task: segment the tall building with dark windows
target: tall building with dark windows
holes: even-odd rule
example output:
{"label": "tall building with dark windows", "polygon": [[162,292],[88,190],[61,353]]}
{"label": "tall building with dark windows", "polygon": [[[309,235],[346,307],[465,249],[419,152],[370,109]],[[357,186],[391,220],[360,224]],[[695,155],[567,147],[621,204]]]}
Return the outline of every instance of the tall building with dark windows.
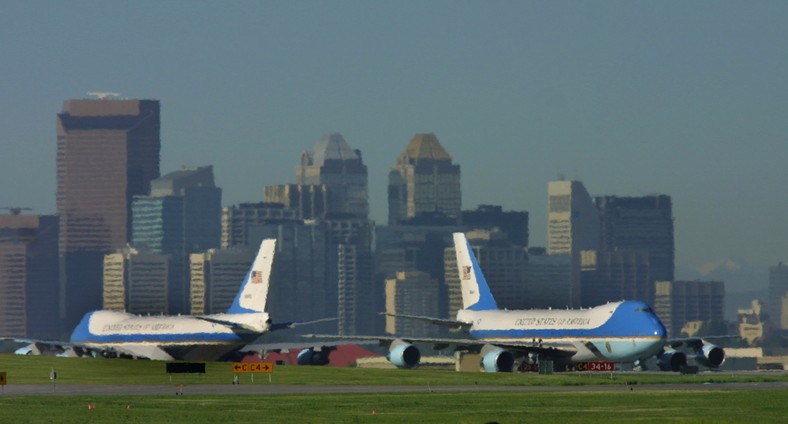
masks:
{"label": "tall building with dark windows", "polygon": [[219,247],[221,232],[221,189],[215,186],[212,165],[203,167],[187,168],[172,172],[151,182],[151,193],[147,196],[135,196],[132,207],[133,223],[132,239],[134,246],[146,252],[170,255],[172,261],[168,280],[168,313],[187,313],[191,310],[189,288],[189,255]]}
{"label": "tall building with dark windows", "polygon": [[777,265],[769,267],[769,300],[768,304],[771,321],[774,329],[783,330],[788,329],[788,305],[785,300],[788,300],[788,266],[780,261]]}
{"label": "tall building with dark windows", "polygon": [[449,225],[459,223],[461,212],[460,166],[452,163],[452,159],[433,133],[428,134],[416,134],[399,157],[395,165],[390,168],[388,189],[389,225],[396,225],[425,216],[438,216],[447,219]]}
{"label": "tall building with dark windows", "polygon": [[664,195],[650,195],[652,196],[634,197],[601,196],[594,199],[600,214],[600,250],[608,252],[614,252],[627,250],[647,252],[652,286],[654,281],[674,281],[674,220],[672,214],[672,205],[670,196]]}
{"label": "tall building with dark windows", "polygon": [[9,337],[31,338],[56,340],[61,337],[57,314],[58,308],[58,265],[57,248],[58,218],[54,216],[24,215],[15,212],[11,214],[0,214],[0,334]]}
{"label": "tall building with dark windows", "polygon": [[151,180],[159,177],[160,131],[160,106],[157,100],[82,99],[65,101],[62,112],[57,115],[57,211],[60,218],[59,242],[61,297],[60,314],[65,328],[73,328],[84,313],[102,306],[102,265],[104,255],[124,247],[131,238],[131,207],[134,196],[149,194]]}
{"label": "tall building with dark windows", "polygon": [[339,133],[325,134],[318,140],[313,149],[302,153],[301,162],[296,169],[297,185],[323,185],[328,186],[326,216],[330,218],[344,218],[353,217],[366,219],[369,215],[367,166],[363,164],[360,150],[353,150]]}

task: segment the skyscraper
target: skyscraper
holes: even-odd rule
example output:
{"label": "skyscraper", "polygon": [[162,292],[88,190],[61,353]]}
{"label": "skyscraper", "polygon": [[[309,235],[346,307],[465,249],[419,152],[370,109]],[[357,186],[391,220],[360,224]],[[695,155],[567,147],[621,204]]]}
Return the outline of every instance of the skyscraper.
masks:
{"label": "skyscraper", "polygon": [[590,196],[580,181],[559,180],[548,182],[548,254],[570,254],[577,257],[581,250],[599,250],[600,237],[599,228],[599,214]]}
{"label": "skyscraper", "polygon": [[440,143],[435,135],[431,134],[416,134],[398,159],[396,164],[390,168],[388,189],[389,225],[396,225],[423,215],[439,215],[455,223],[459,222],[461,211],[460,166],[452,163],[452,159]]}
{"label": "skyscraper", "polygon": [[215,186],[212,165],[203,167],[187,168],[172,172],[151,182],[151,194],[147,196],[135,196],[132,207],[133,223],[132,239],[135,247],[154,253],[169,254],[172,260],[168,284],[168,313],[188,313],[190,309],[189,280],[189,254],[205,251],[220,245],[221,189]]}
{"label": "skyscraper", "polygon": [[769,302],[768,302],[770,318],[774,329],[788,329],[788,309],[784,308],[784,301],[783,299],[788,292],[788,267],[782,261],[778,265],[769,267]]}
{"label": "skyscraper", "polygon": [[580,181],[571,181],[561,180],[548,182],[548,255],[567,254],[571,256],[572,272],[570,291],[571,307],[579,307],[581,302],[580,265],[580,252],[584,250],[598,250],[600,241],[599,213],[586,189]]}
{"label": "skyscraper", "polygon": [[58,218],[54,216],[22,215],[16,214],[0,215],[0,335],[28,338],[56,339],[60,337],[57,318],[58,304],[58,271],[57,244]]}
{"label": "skyscraper", "polygon": [[[600,249],[609,252],[628,250],[634,250],[647,252],[649,257],[651,281],[674,281],[674,222],[672,214],[672,205],[670,196],[664,195],[650,195],[652,196],[634,197],[600,196],[595,199],[597,207],[600,213],[601,235]],[[644,298],[640,300],[649,300]]]}
{"label": "skyscraper", "polygon": [[324,185],[328,186],[327,218],[333,218],[354,217],[367,219],[369,213],[368,196],[367,167],[363,164],[360,151],[352,149],[339,133],[325,134],[318,140],[313,149],[302,153],[301,162],[296,171],[297,185]]}
{"label": "skyscraper", "polygon": [[59,251],[61,271],[61,316],[66,327],[73,327],[83,314],[90,310],[100,308],[102,303],[102,266],[104,254],[125,246],[131,235],[131,206],[134,195],[148,195],[151,181],[159,176],[160,128],[159,102],[154,100],[135,100],[87,99],[64,101],[63,112],[57,115],[57,208],[60,219]]}
{"label": "skyscraper", "polygon": [[169,268],[172,262],[170,255],[147,252],[141,252],[134,248],[128,247],[104,256],[104,268],[103,309],[122,311],[137,314],[158,314],[169,313],[167,287]]}

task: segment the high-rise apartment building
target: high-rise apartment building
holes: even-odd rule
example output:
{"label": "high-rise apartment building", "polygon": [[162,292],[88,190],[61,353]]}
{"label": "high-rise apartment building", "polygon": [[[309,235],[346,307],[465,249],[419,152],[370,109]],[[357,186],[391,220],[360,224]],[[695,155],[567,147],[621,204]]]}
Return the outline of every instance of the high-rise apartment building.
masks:
{"label": "high-rise apartment building", "polygon": [[445,217],[454,223],[459,223],[461,212],[460,166],[452,163],[452,159],[440,143],[435,135],[431,134],[416,134],[389,172],[388,198],[389,210],[389,225],[401,224],[424,215],[437,215]]}
{"label": "high-rise apartment building", "polygon": [[772,328],[778,330],[783,330],[788,329],[788,311],[785,307],[784,297],[788,294],[788,266],[781,262],[778,265],[769,267],[769,313],[772,324]]}
{"label": "high-rise apartment building", "polygon": [[319,139],[312,150],[307,151],[302,154],[300,165],[296,169],[297,185],[326,185],[328,189],[328,198],[326,216],[330,218],[367,218],[369,213],[368,196],[367,167],[363,164],[360,150],[351,149],[340,133],[325,134]]}
{"label": "high-rise apartment building", "polygon": [[215,187],[212,166],[194,168],[185,168],[168,174],[151,182],[151,194],[147,196],[135,196],[132,207],[133,225],[132,239],[135,247],[155,253],[169,254],[172,260],[168,286],[168,309],[170,313],[188,313],[190,309],[189,280],[189,254],[202,252],[220,245],[221,188]]}
{"label": "high-rise apartment building", "polygon": [[548,182],[548,242],[547,253],[551,255],[570,255],[572,262],[572,277],[570,291],[571,307],[578,307],[581,301],[580,266],[580,252],[584,250],[599,250],[600,240],[599,213],[590,196],[580,181],[572,181],[561,180]]}
{"label": "high-rise apartment building", "polygon": [[654,311],[663,323],[668,333],[668,337],[680,337],[681,329],[690,321],[719,322],[723,320],[724,301],[725,293],[724,283],[719,281],[657,281],[654,305]]}
{"label": "high-rise apartment building", "polygon": [[22,215],[15,213],[0,215],[0,334],[7,337],[46,339],[54,340],[60,338],[60,329],[58,325],[58,263],[57,248],[58,218],[54,216]]}
{"label": "high-rise apartment building", "polygon": [[57,211],[60,218],[59,242],[61,297],[61,315],[65,328],[72,328],[85,312],[102,307],[102,265],[104,255],[125,246],[131,237],[131,206],[134,195],[148,195],[151,181],[159,176],[160,128],[159,102],[154,100],[134,100],[87,99],[65,101],[62,112],[57,115]]}
{"label": "high-rise apartment building", "polygon": [[[650,195],[652,196],[634,197],[600,196],[595,199],[600,214],[601,234],[600,250],[610,252],[629,250],[646,251],[649,257],[651,281],[674,281],[674,220],[672,214],[672,205],[670,196],[664,195]],[[638,300],[648,300],[646,297]]]}

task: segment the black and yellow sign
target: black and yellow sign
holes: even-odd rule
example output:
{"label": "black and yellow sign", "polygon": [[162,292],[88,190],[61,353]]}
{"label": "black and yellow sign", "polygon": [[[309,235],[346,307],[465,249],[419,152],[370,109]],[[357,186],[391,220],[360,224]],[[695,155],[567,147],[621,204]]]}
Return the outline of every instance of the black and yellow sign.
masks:
{"label": "black and yellow sign", "polygon": [[7,373],[5,372],[0,372],[0,385],[2,385],[3,386],[7,384]]}
{"label": "black and yellow sign", "polygon": [[233,362],[232,369],[233,373],[273,373],[274,366],[274,362]]}

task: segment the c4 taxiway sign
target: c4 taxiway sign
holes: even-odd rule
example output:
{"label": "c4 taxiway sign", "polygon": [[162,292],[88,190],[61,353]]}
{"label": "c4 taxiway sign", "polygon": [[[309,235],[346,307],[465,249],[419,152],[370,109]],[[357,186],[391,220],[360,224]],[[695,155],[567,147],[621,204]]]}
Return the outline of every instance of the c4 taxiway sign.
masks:
{"label": "c4 taxiway sign", "polygon": [[274,368],[274,362],[233,362],[232,369],[233,373],[272,373]]}

